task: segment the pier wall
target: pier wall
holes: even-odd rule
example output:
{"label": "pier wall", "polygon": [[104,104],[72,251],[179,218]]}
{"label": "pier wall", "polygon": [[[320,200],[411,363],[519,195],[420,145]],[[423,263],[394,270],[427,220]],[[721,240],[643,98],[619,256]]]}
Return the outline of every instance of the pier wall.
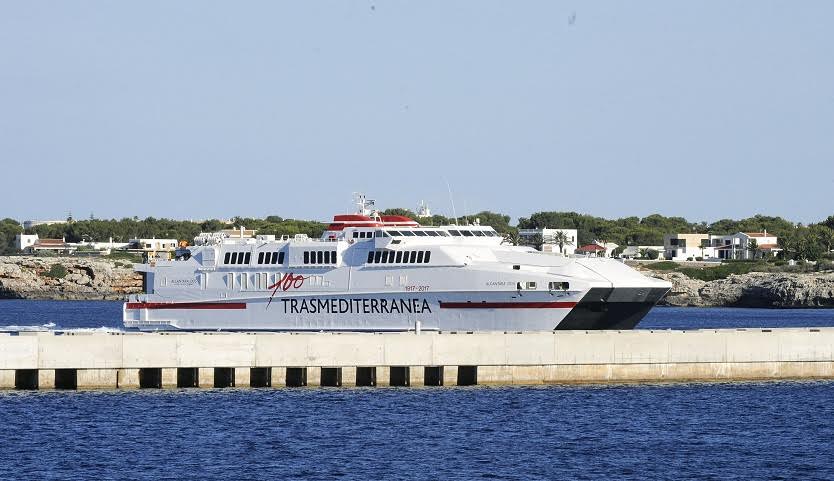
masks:
{"label": "pier wall", "polygon": [[29,332],[0,334],[0,387],[21,389],[128,388],[221,387],[346,386],[516,384],[828,378],[834,378],[834,328],[669,331],[569,331],[517,333],[401,333],[370,334],[350,333],[77,333]]}

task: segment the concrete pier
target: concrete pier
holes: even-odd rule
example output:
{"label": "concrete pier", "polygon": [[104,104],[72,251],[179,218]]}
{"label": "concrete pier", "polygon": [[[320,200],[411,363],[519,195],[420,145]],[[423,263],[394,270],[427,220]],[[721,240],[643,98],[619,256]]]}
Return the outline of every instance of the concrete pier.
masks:
{"label": "concrete pier", "polygon": [[0,389],[99,389],[232,388],[432,386],[572,383],[688,381],[834,378],[834,328],[806,328],[802,329],[743,329],[676,331],[570,331],[523,333],[390,333],[381,334],[335,333],[65,333],[42,332],[0,333]]}

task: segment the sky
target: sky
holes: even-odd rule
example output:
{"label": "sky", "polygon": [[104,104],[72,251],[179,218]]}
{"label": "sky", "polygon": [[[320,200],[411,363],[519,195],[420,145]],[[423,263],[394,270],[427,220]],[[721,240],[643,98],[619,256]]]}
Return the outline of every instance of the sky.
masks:
{"label": "sky", "polygon": [[0,1],[0,218],[33,219],[148,216],[185,219],[276,216],[321,220],[352,210],[352,192],[364,192],[381,207],[415,207],[424,199],[435,213],[448,215],[490,210],[521,218],[545,210],[575,211],[609,218],[659,213],[701,222],[763,214],[809,223],[834,213],[834,1],[734,1],[568,1],[357,1],[279,2],[145,1]]}

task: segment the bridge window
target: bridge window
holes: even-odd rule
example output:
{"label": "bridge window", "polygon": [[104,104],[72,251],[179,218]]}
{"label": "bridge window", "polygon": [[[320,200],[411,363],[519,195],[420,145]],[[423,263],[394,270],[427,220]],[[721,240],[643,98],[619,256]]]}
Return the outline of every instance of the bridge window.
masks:
{"label": "bridge window", "polygon": [[386,231],[392,236],[401,236],[401,233],[398,231]]}
{"label": "bridge window", "polygon": [[484,232],[479,230],[476,230],[472,231],[475,236],[485,236]]}
{"label": "bridge window", "polygon": [[451,236],[461,236],[461,232],[458,230],[450,230],[448,231]]}
{"label": "bridge window", "polygon": [[425,231],[414,231],[414,234],[417,236],[425,236],[427,235]]}
{"label": "bridge window", "polygon": [[436,231],[427,231],[427,234],[430,236],[439,236],[439,233]]}
{"label": "bridge window", "polygon": [[468,236],[466,237],[473,236],[473,234],[471,231],[467,230],[462,230],[460,231],[463,236]]}
{"label": "bridge window", "polygon": [[404,230],[401,232],[403,236],[413,236],[415,235],[413,231],[405,230]]}
{"label": "bridge window", "polygon": [[444,231],[437,231],[438,233],[438,235],[446,237],[450,236],[450,234],[448,232]]}

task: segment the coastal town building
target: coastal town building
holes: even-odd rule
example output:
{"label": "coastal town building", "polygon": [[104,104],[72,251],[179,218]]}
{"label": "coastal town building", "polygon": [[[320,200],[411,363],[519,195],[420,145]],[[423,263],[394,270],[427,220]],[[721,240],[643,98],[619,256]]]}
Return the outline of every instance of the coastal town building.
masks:
{"label": "coastal town building", "polygon": [[[561,229],[543,228],[539,229],[519,229],[520,244],[537,247],[540,241],[542,252],[552,253],[566,255],[574,252],[577,247],[578,241],[578,231],[575,229]],[[559,244],[560,232],[563,234],[561,248]]]}
{"label": "coastal town building", "polygon": [[640,245],[636,246],[626,246],[623,250],[618,257],[626,259],[631,259],[645,257],[647,256],[648,251],[652,250],[656,252],[660,255],[664,252],[664,246]]}
{"label": "coastal town building", "polygon": [[740,232],[728,235],[702,234],[669,234],[664,237],[664,257],[669,260],[693,260],[698,258],[705,259],[723,259],[750,260],[777,254],[783,250],[779,248],[777,236],[764,232]]}
{"label": "coastal town building", "polygon": [[174,251],[175,251],[179,242],[175,239],[160,239],[153,238],[149,239],[130,239],[126,248],[126,250],[136,252]]}
{"label": "coastal town building", "polygon": [[600,245],[596,244],[588,244],[580,247],[576,249],[575,253],[582,255],[587,255],[593,257],[605,257],[606,248]]}
{"label": "coastal town building", "polygon": [[15,237],[15,244],[17,248],[25,253],[32,254],[45,251],[61,254],[71,254],[78,248],[68,243],[63,239],[40,239],[37,234],[27,235],[29,234],[17,234]]}
{"label": "coastal town building", "polygon": [[706,257],[701,247],[709,242],[710,234],[704,234],[690,233],[688,234],[667,234],[664,238],[664,246],[663,250],[664,256],[667,260],[686,260],[690,258],[701,257]]}
{"label": "coastal town building", "polygon": [[746,233],[740,232],[730,235],[711,235],[708,244],[709,257],[714,257],[720,259],[736,259],[747,260],[761,258],[770,255],[774,255],[783,250],[778,247],[778,240],[777,236],[768,234],[766,230],[763,232],[752,232]]}

